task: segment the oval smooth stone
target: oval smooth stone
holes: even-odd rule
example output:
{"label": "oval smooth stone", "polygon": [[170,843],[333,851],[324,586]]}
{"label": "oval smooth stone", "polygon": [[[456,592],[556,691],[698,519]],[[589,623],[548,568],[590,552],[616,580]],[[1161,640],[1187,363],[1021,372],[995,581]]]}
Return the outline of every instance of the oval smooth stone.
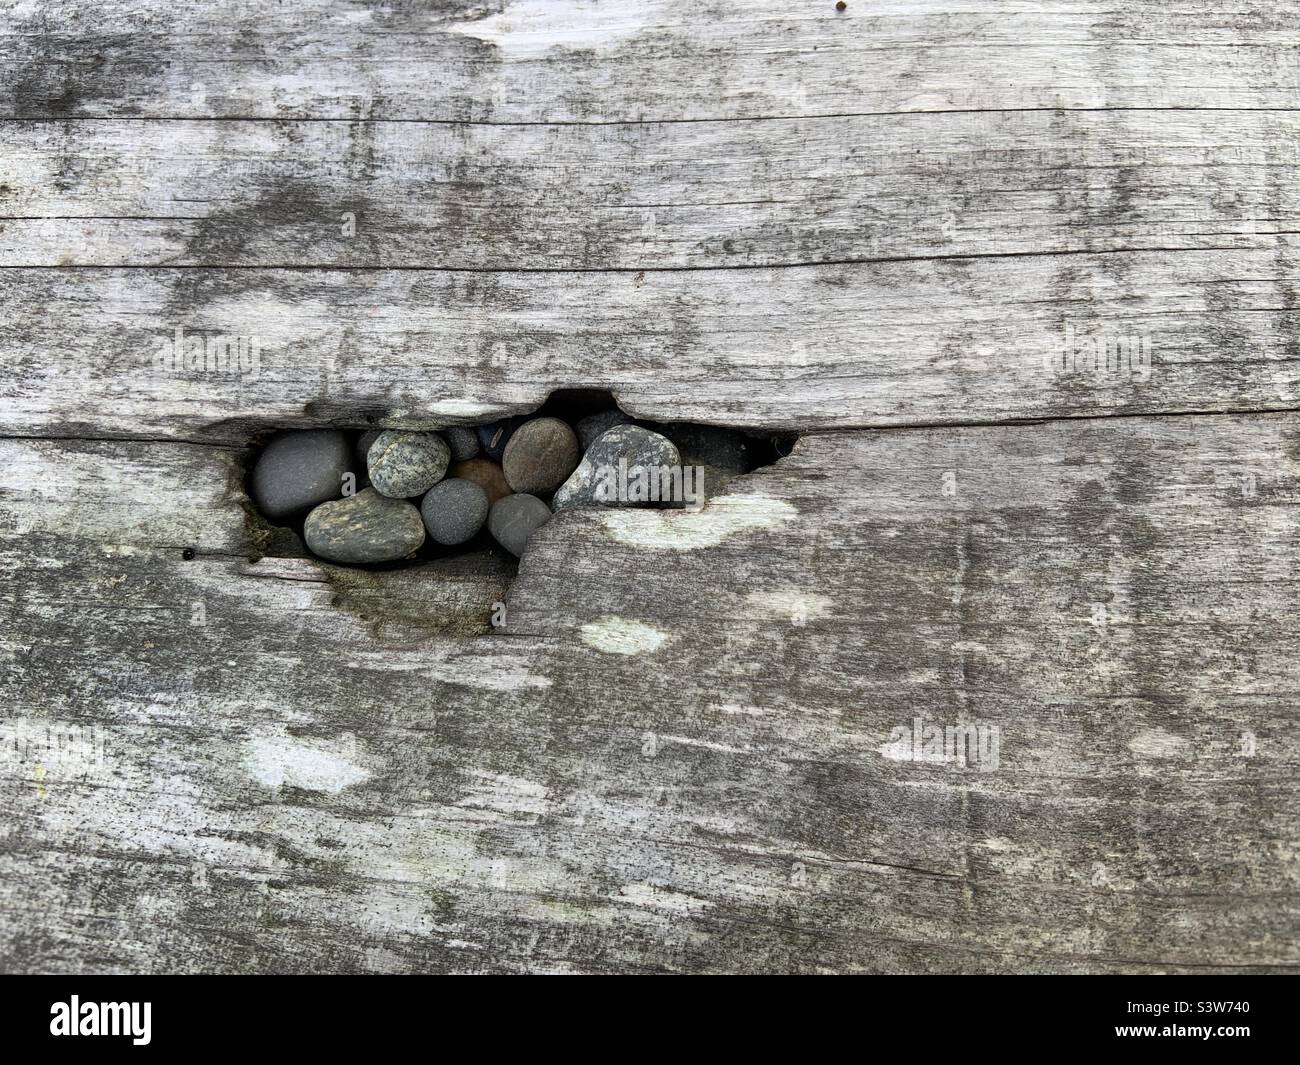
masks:
{"label": "oval smooth stone", "polygon": [[564,482],[578,465],[581,456],[577,436],[567,423],[553,417],[543,417],[526,422],[515,431],[505,449],[502,466],[507,482],[516,493],[538,494],[552,492]]}
{"label": "oval smooth stone", "polygon": [[425,495],[420,508],[425,526],[431,538],[438,543],[447,546],[461,544],[471,539],[479,532],[487,518],[490,507],[487,494],[480,485],[468,479],[450,478],[439,482]]}
{"label": "oval smooth stone", "polygon": [[251,476],[251,495],[261,513],[272,520],[289,518],[340,495],[343,487],[343,475],[352,469],[352,458],[346,437],[340,430],[295,430],[279,435],[269,443],[257,460]]}
{"label": "oval smooth stone", "polygon": [[543,501],[530,494],[513,494],[493,503],[489,516],[489,528],[493,536],[504,548],[517,556],[522,554],[532,533],[550,520],[552,513]]}
{"label": "oval smooth stone", "polygon": [[408,498],[424,494],[445,475],[450,459],[450,448],[442,438],[433,434],[386,429],[372,444],[368,453],[368,464],[371,483],[383,495],[395,498]]}
{"label": "oval smooth stone", "polygon": [[314,554],[331,561],[345,563],[377,563],[405,558],[421,546],[425,537],[425,527],[419,510],[406,500],[385,497],[370,487],[352,496],[320,504],[307,517],[304,530],[307,546]]}

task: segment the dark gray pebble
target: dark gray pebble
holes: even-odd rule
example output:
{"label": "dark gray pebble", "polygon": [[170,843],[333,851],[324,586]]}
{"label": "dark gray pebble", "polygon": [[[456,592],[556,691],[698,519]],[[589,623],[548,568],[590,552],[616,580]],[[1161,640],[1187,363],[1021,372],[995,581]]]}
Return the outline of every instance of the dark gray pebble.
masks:
{"label": "dark gray pebble", "polygon": [[664,436],[633,425],[623,425],[607,430],[588,449],[574,472],[555,494],[552,505],[556,511],[569,507],[602,505],[623,507],[656,504],[622,498],[606,499],[599,498],[599,490],[612,485],[621,491],[620,476],[620,459],[625,459],[630,483],[636,467],[680,467],[680,455],[675,445]]}
{"label": "dark gray pebble", "polygon": [[506,549],[517,556],[521,555],[532,533],[551,519],[551,511],[543,501],[530,494],[514,494],[505,497],[494,504],[491,509],[488,524],[493,537]]}
{"label": "dark gray pebble", "polygon": [[441,437],[428,433],[386,430],[374,441],[368,453],[369,476],[373,486],[384,495],[396,498],[406,498],[422,495],[445,475],[450,459],[450,448]]}
{"label": "dark gray pebble", "polygon": [[322,558],[341,563],[374,563],[402,559],[417,550],[424,541],[425,529],[419,510],[409,502],[384,496],[369,487],[352,496],[318,505],[307,517],[304,532],[308,548]]}
{"label": "dark gray pebble", "polygon": [[568,424],[552,416],[530,420],[518,428],[511,437],[504,454],[502,466],[507,481],[515,493],[548,494],[558,488],[575,469],[581,456],[577,437]]}
{"label": "dark gray pebble", "polygon": [[619,409],[615,408],[596,413],[580,419],[575,426],[580,445],[584,452],[595,440],[607,430],[630,421],[629,417]]}
{"label": "dark gray pebble", "polygon": [[461,462],[472,458],[479,454],[480,444],[475,428],[456,426],[444,430],[444,434],[449,444],[453,462]]}
{"label": "dark gray pebble", "polygon": [[292,517],[320,503],[339,497],[343,487],[343,475],[352,469],[352,456],[345,433],[335,430],[304,430],[285,433],[271,441],[256,462],[251,479],[252,496],[261,513],[275,521]]}
{"label": "dark gray pebble", "polygon": [[487,518],[490,507],[487,494],[479,484],[467,479],[451,478],[439,482],[425,495],[420,508],[426,529],[433,540],[442,545],[456,545],[468,541],[478,533]]}

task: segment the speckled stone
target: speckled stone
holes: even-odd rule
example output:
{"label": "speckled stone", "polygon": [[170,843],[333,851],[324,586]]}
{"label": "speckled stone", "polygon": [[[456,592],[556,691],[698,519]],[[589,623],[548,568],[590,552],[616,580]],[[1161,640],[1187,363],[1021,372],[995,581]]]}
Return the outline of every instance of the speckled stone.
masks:
{"label": "speckled stone", "polygon": [[377,563],[405,558],[420,547],[425,537],[425,529],[419,509],[407,501],[383,496],[370,487],[350,497],[320,504],[307,516],[304,530],[307,547],[318,556],[339,563]]}
{"label": "speckled stone", "polygon": [[477,427],[476,432],[480,442],[483,456],[499,463],[502,461],[505,449],[512,435],[527,419],[521,416],[513,417]]}
{"label": "speckled stone", "polygon": [[597,489],[606,481],[600,472],[603,467],[617,471],[620,459],[625,459],[629,470],[638,467],[680,466],[680,455],[675,445],[664,436],[633,425],[623,425],[607,430],[591,446],[574,472],[555,494],[552,505],[556,511],[575,506],[607,506],[620,507],[654,505],[621,499],[607,500],[597,499]]}
{"label": "speckled stone", "polygon": [[433,434],[386,429],[372,444],[368,454],[370,480],[377,491],[384,495],[395,498],[408,498],[424,494],[444,476],[450,460],[450,448],[443,439]]}
{"label": "speckled stone", "polygon": [[504,548],[517,556],[521,555],[532,533],[551,519],[551,511],[541,499],[529,494],[515,494],[507,496],[493,504],[489,516],[489,528],[493,536]]}
{"label": "speckled stone", "polygon": [[585,452],[597,438],[609,429],[622,424],[627,424],[631,419],[621,410],[615,408],[596,413],[580,419],[575,426],[581,448]]}
{"label": "speckled stone", "polygon": [[457,464],[450,468],[449,476],[473,481],[485,490],[490,505],[510,494],[511,490],[499,465],[483,457],[478,457]]}
{"label": "speckled stone", "polygon": [[292,518],[316,505],[341,496],[344,474],[352,470],[352,457],[346,436],[338,430],[303,430],[284,433],[271,441],[259,457],[254,467],[250,486],[253,499],[262,514],[274,521]]}
{"label": "speckled stone", "polygon": [[452,461],[457,462],[466,461],[478,455],[480,448],[480,443],[475,429],[469,427],[457,426],[443,430],[450,447]]}
{"label": "speckled stone", "polygon": [[505,449],[502,466],[507,482],[516,493],[548,494],[563,484],[577,466],[581,456],[577,436],[567,423],[555,418],[543,417],[528,421],[516,430]]}
{"label": "speckled stone", "polygon": [[433,540],[440,544],[449,546],[464,543],[475,536],[486,522],[490,507],[487,494],[480,485],[468,479],[450,478],[439,482],[425,495],[420,508],[426,529]]}

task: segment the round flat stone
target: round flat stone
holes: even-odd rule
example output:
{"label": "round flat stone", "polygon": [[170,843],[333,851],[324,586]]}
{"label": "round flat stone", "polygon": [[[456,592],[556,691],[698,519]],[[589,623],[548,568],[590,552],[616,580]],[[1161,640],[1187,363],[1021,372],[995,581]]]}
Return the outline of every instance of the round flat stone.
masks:
{"label": "round flat stone", "polygon": [[490,507],[487,494],[480,485],[468,479],[451,478],[438,482],[424,497],[420,509],[426,529],[433,540],[440,544],[449,546],[464,543],[476,535],[486,521]]}
{"label": "round flat stone", "polygon": [[628,423],[631,419],[622,411],[615,408],[596,413],[580,419],[575,426],[581,447],[584,452],[601,435],[609,429],[619,425]]}
{"label": "round flat stone", "polygon": [[[556,511],[569,507],[602,505],[621,507],[647,505],[668,500],[649,500],[632,498],[632,493],[623,490],[635,488],[637,468],[656,471],[663,467],[681,467],[680,455],[675,445],[664,436],[634,425],[620,425],[606,431],[588,448],[580,464],[555,494],[552,505]],[[612,488],[613,498],[604,497]]]}
{"label": "round flat stone", "polygon": [[489,516],[489,528],[494,538],[506,549],[517,556],[521,555],[532,533],[550,520],[552,513],[542,500],[530,494],[515,494],[507,496],[493,504]]}
{"label": "round flat stone", "polygon": [[578,465],[581,456],[577,436],[567,423],[551,416],[527,421],[513,433],[505,450],[502,465],[507,482],[515,492],[532,494],[552,492],[564,482]]}
{"label": "round flat stone", "polygon": [[443,430],[450,447],[452,461],[461,462],[475,457],[480,452],[480,443],[475,429],[461,426],[457,426]]}
{"label": "round flat stone", "polygon": [[477,457],[454,465],[449,472],[450,477],[466,479],[478,484],[486,492],[490,505],[510,494],[511,490],[499,465],[484,457]]}
{"label": "round flat stone", "polygon": [[344,474],[352,469],[352,456],[345,434],[336,430],[302,430],[281,434],[270,442],[259,457],[254,467],[250,485],[253,499],[261,513],[272,520],[290,518],[316,505],[338,497],[342,491]]}
{"label": "round flat stone", "polygon": [[450,449],[446,442],[434,434],[393,430],[385,430],[372,444],[368,453],[369,476],[374,488],[383,495],[395,498],[406,498],[422,495],[444,476],[450,460]]}
{"label": "round flat stone", "polygon": [[518,427],[523,424],[526,419],[520,415],[477,427],[476,431],[481,445],[482,455],[500,464],[509,440]]}
{"label": "round flat stone", "polygon": [[307,546],[314,554],[331,561],[346,563],[377,563],[405,558],[420,547],[425,537],[425,529],[419,509],[407,501],[383,496],[370,487],[350,497],[320,504],[307,517],[304,530]]}

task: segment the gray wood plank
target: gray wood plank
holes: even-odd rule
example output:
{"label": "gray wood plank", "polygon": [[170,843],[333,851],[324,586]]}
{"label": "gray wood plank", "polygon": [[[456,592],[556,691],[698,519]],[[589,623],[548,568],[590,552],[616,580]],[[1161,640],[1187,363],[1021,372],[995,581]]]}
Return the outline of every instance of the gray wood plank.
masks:
{"label": "gray wood plank", "polygon": [[[0,780],[12,817],[7,837],[0,953],[18,971],[194,970],[575,971],[1267,971],[1299,964],[1294,843],[1300,823],[1294,718],[1300,426],[1293,415],[1149,418],[805,436],[791,457],[741,480],[698,514],[568,512],[535,537],[509,595],[506,630],[485,631],[496,578],[360,574],[306,559],[246,558],[256,539],[237,493],[215,494],[238,470],[238,450],[173,443],[0,442],[6,691],[10,726],[98,729],[105,756],[4,762]],[[926,762],[898,737],[914,721],[998,728],[997,762]],[[157,533],[139,526],[143,505],[104,506],[78,486],[113,483],[125,470],[159,516]]]}
{"label": "gray wood plank", "polygon": [[1158,0],[1086,5],[1067,0],[998,5],[907,0],[883,5],[855,0],[840,14],[831,2],[793,5],[777,0],[701,4],[686,0],[519,0],[482,5],[455,1],[381,8],[355,0],[270,5],[256,0],[211,0],[176,8],[39,0],[15,6],[0,41],[0,112],[21,118],[62,119],[70,117],[400,119],[500,122],[594,122],[683,121],[919,111],[1114,108],[1293,108],[1300,83],[1300,63],[1291,47],[1300,24],[1295,4],[1281,2],[1237,12],[1213,0],[1190,0],[1172,8]]}

